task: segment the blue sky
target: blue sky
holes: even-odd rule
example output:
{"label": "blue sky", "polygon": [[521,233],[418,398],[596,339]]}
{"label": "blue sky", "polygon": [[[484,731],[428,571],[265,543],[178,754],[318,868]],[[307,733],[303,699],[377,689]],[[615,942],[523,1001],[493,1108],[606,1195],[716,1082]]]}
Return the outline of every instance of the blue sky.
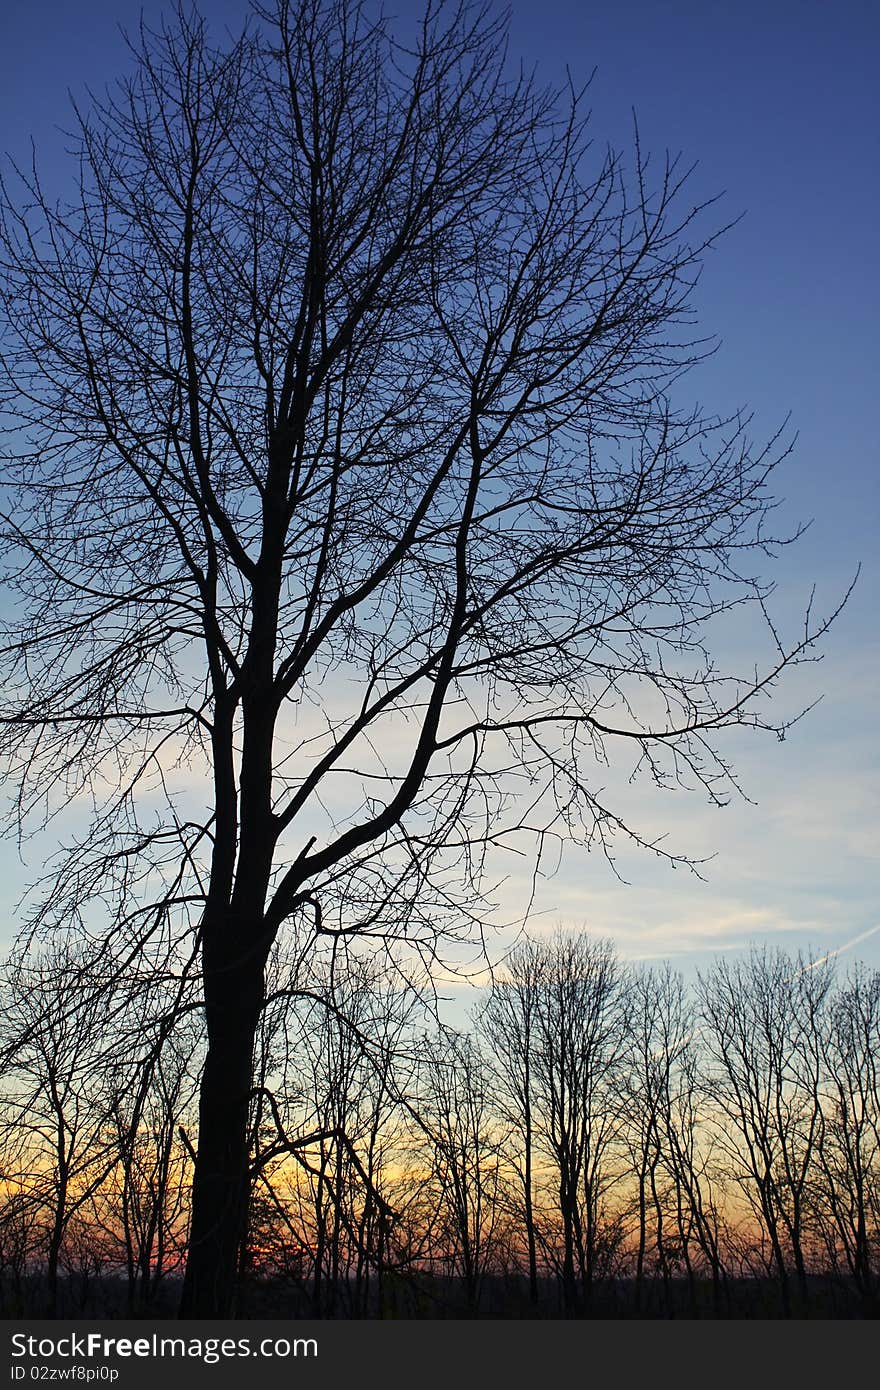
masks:
{"label": "blue sky", "polygon": [[[718,353],[683,384],[682,392],[721,412],[748,404],[755,412],[754,437],[767,437],[789,412],[800,439],[778,482],[789,523],[814,518],[810,531],[776,568],[778,614],[794,623],[816,581],[818,608],[832,608],[861,560],[862,580],[826,643],[823,663],[799,672],[780,697],[787,709],[823,694],[823,703],[784,743],[738,738],[734,751],[743,786],[754,802],[711,812],[696,795],[639,799],[641,823],[666,828],[676,849],[714,857],[701,881],[636,854],[621,856],[622,886],[600,859],[572,852],[539,888],[537,924],[583,926],[613,937],[627,957],[671,956],[686,969],[753,941],[776,940],[792,949],[836,950],[880,924],[877,896],[878,772],[877,693],[880,688],[877,401],[880,397],[877,347],[878,110],[872,90],[880,26],[877,4],[859,0],[616,0],[612,5],[556,0],[513,0],[510,48],[555,81],[568,65],[577,81],[597,69],[591,92],[595,140],[627,147],[635,107],[643,146],[661,155],[667,147],[695,162],[694,199],[723,192],[720,219],[746,214],[708,259],[695,299],[703,329],[722,339]],[[21,156],[33,134],[51,185],[63,192],[63,137],[68,88],[81,95],[86,84],[100,86],[127,65],[118,24],[135,24],[141,6],[128,0],[6,2],[0,78],[0,145]],[[13,851],[3,850],[3,898],[11,904],[25,876]],[[230,0],[213,0],[203,7],[212,19],[235,26],[246,6]],[[880,964],[880,931],[842,954]],[[421,8],[411,0],[386,6],[406,23]],[[521,898],[522,885],[512,881],[502,895],[512,904]],[[161,7],[149,0],[143,12],[154,17]]]}

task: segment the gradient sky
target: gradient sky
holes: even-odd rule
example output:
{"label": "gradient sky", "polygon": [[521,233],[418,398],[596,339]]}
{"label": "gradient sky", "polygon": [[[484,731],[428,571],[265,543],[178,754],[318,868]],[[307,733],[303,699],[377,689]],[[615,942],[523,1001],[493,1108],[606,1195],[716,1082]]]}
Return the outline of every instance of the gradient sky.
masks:
{"label": "gradient sky", "polygon": [[[601,5],[562,0],[513,0],[510,47],[550,81],[562,79],[567,63],[578,82],[596,68],[591,94],[596,142],[628,146],[635,107],[644,150],[681,152],[695,162],[694,201],[722,192],[720,221],[746,214],[707,261],[695,301],[704,330],[722,339],[718,353],[682,384],[680,400],[698,399],[711,411],[753,408],[755,439],[768,437],[790,412],[798,446],[778,477],[787,524],[814,518],[810,531],[776,568],[776,612],[792,629],[816,582],[818,611],[833,608],[861,561],[860,584],[824,646],[824,662],[797,672],[780,696],[780,708],[791,710],[821,694],[824,701],[784,742],[737,735],[730,743],[744,789],[754,802],[712,812],[697,795],[637,796],[632,803],[642,829],[665,827],[672,848],[699,856],[712,855],[703,882],[642,855],[621,855],[622,886],[599,857],[572,851],[539,889],[536,925],[585,927],[613,939],[627,958],[670,957],[686,971],[715,955],[766,941],[880,963],[878,890],[878,695],[880,691],[877,403],[880,399],[877,348],[878,109],[875,96],[880,10],[869,0],[619,0]],[[80,0],[79,4],[6,0],[0,73],[0,146],[21,157],[33,135],[49,187],[64,192],[63,136],[69,97],[111,79],[128,65],[118,25],[134,25],[142,6],[134,0]],[[26,875],[8,847],[2,857],[5,936],[12,931],[12,904]],[[220,25],[236,27],[246,7],[235,0],[209,0],[202,9]],[[405,26],[422,7],[412,0],[387,4]],[[505,902],[521,902],[522,884],[510,882]],[[150,0],[142,7],[149,20],[163,8]]]}

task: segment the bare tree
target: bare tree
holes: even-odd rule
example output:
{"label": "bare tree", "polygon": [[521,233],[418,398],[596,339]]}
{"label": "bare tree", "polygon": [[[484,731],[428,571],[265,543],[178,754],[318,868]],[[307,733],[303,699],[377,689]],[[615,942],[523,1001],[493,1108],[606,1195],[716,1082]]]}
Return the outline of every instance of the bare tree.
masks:
{"label": "bare tree", "polygon": [[876,1316],[880,1299],[880,973],[858,966],[833,997],[823,1041],[821,1105],[822,1117],[818,1153],[822,1176],[816,1205],[831,1229],[832,1246],[842,1249],[844,1263],[869,1316]]}
{"label": "bare tree", "polygon": [[637,1312],[641,1310],[646,1262],[651,1249],[668,1298],[671,1276],[683,1268],[688,1281],[693,1315],[698,1314],[697,1275],[710,1272],[714,1312],[720,1312],[722,1273],[718,1215],[709,1173],[711,1143],[705,1108],[705,1082],[702,1072],[697,1018],[681,977],[666,964],[660,969],[641,969],[631,979],[627,1058],[623,1088],[626,1104],[626,1137],[636,1176],[637,1239],[635,1268]]}
{"label": "bare tree", "polygon": [[791,1274],[795,1274],[801,1309],[807,1305],[807,1241],[810,1219],[810,1194],[816,1172],[821,1125],[820,1064],[824,1009],[831,982],[831,966],[767,949],[753,951],[745,961],[720,962],[699,982],[705,1042],[712,1064],[712,1096],[723,1117],[721,1130],[734,1174],[765,1231],[779,1283],[784,1315],[792,1315]]}
{"label": "bare tree", "polygon": [[720,1315],[726,1280],[724,1257],[727,1235],[722,1185],[719,1179],[716,1148],[708,1121],[709,1105],[703,1058],[695,1033],[679,1055],[676,1083],[667,1114],[664,1159],[670,1173],[675,1195],[675,1216],[681,1253],[691,1290],[692,1306],[696,1306],[695,1274],[709,1272],[712,1289],[712,1304],[715,1315]]}
{"label": "bare tree", "polygon": [[415,1068],[414,1028],[423,1011],[420,995],[390,963],[333,941],[328,959],[296,956],[285,961],[274,951],[259,1038],[253,1097],[252,1221],[246,1256],[249,1263],[272,1268],[295,1282],[315,1315],[366,1315],[382,1301],[384,1271],[391,1262],[390,1237],[396,1214],[384,1192],[393,1181],[394,1153],[404,1115],[407,1074]]}
{"label": "bare tree", "polygon": [[32,1271],[34,1254],[42,1243],[38,1229],[39,1211],[29,1199],[26,1175],[16,1162],[9,1166],[5,1142],[10,1136],[4,1124],[3,1131],[3,1160],[0,1176],[3,1186],[0,1202],[0,1304],[4,1317],[20,1317],[31,1311],[27,1304],[26,1283],[28,1274]]}
{"label": "bare tree", "polygon": [[492,1266],[496,1230],[502,1205],[502,1170],[495,1119],[491,1112],[487,1070],[472,1037],[441,1032],[433,1043],[423,1071],[421,1090],[421,1115],[438,1215],[434,1225],[434,1254],[448,1274],[462,1279],[469,1316],[478,1315],[483,1279]]}
{"label": "bare tree", "polygon": [[198,1080],[199,1037],[191,1019],[153,1036],[140,1024],[146,1057],[134,1053],[103,1078],[109,1142],[116,1162],[94,1200],[107,1240],[121,1245],[128,1288],[128,1305],[130,1316],[152,1307],[165,1277],[181,1269],[187,1198],[192,1175],[187,1139]]}
{"label": "bare tree", "polygon": [[487,1059],[494,1076],[493,1101],[512,1138],[512,1162],[521,1186],[523,1223],[525,1228],[530,1298],[533,1305],[538,1303],[537,1241],[534,1210],[535,1122],[534,1052],[538,1027],[539,993],[546,962],[536,943],[525,941],[508,956],[504,970],[494,977],[488,997],[478,1019],[478,1029],[487,1046]]}
{"label": "bare tree", "polygon": [[5,1123],[17,1131],[24,1151],[19,1166],[20,1193],[25,1202],[37,1211],[43,1235],[47,1289],[46,1316],[55,1317],[59,1311],[59,1278],[65,1241],[72,1223],[85,1209],[113,1165],[112,1147],[107,1138],[100,1054],[103,1044],[99,996],[88,985],[92,963],[63,944],[50,954],[9,962],[3,983],[4,1035],[2,1051]]}
{"label": "bare tree", "polygon": [[614,1147],[620,1136],[622,1112],[618,1092],[626,1029],[624,977],[610,944],[581,936],[558,935],[543,947],[544,960],[538,999],[534,1068],[542,1144],[552,1163],[562,1241],[561,1290],[567,1316],[589,1308],[593,1288],[612,1228],[606,1203],[608,1191],[620,1175],[613,1161]]}
{"label": "bare tree", "polygon": [[721,673],[707,652],[714,618],[767,596],[750,562],[773,550],[768,480],[781,448],[752,448],[744,420],[712,420],[669,404],[668,388],[700,354],[687,303],[702,251],[715,239],[688,197],[680,161],[594,154],[578,94],[543,90],[505,64],[502,21],[483,8],[429,0],[422,26],[405,47],[353,0],[266,0],[241,38],[218,47],[189,8],[134,42],[134,74],[77,113],[74,195],[57,204],[27,168],[6,184],[2,224],[2,372],[8,490],[2,525],[8,577],[18,593],[3,650],[10,681],[0,726],[20,823],[37,824],[71,801],[83,816],[71,860],[48,894],[43,921],[85,915],[96,932],[139,914],[145,934],[161,925],[185,956],[199,948],[207,1034],[183,1312],[228,1315],[246,1216],[253,1053],[271,944],[288,925],[386,938],[405,933],[428,954],[477,915],[486,854],[527,830],[608,845],[616,832],[646,840],[599,796],[589,769],[620,746],[650,778],[691,782],[722,802],[731,782],[715,737],[730,726],[783,727],[764,701],[783,669],[804,656],[828,624],[811,620],[790,645],[768,623],[769,657],[761,674]]}
{"label": "bare tree", "polygon": [[671,1075],[689,1030],[682,1018],[679,993],[670,972],[658,977],[652,970],[635,973],[632,982],[632,1007],[625,1091],[628,1146],[632,1154],[637,1181],[636,1311],[641,1312],[645,1271],[652,1226],[656,1262],[665,1286],[669,1283],[670,1267],[667,1251],[666,1216],[668,1201],[664,1189],[667,1177],[664,1162],[666,1122],[673,1084]]}

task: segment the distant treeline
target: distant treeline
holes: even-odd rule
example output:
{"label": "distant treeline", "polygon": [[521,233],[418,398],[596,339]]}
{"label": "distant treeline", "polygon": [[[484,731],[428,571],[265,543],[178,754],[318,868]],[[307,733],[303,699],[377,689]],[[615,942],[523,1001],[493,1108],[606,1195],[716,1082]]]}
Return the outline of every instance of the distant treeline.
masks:
{"label": "distant treeline", "polygon": [[[636,969],[619,961],[611,945],[584,935],[557,935],[520,944],[481,995],[469,1032],[444,1028],[408,981],[401,957],[301,953],[273,959],[257,1052],[252,1117],[250,1225],[240,1262],[240,1315],[325,1317],[542,1316],[876,1316],[880,1308],[880,973],[763,949],[715,965],[690,988],[669,966]],[[172,1311],[185,1251],[192,1163],[198,1144],[197,1090],[204,1045],[196,979],[184,960],[171,966],[61,942],[15,953],[3,976],[0,1282],[3,1315],[106,1315]]]}

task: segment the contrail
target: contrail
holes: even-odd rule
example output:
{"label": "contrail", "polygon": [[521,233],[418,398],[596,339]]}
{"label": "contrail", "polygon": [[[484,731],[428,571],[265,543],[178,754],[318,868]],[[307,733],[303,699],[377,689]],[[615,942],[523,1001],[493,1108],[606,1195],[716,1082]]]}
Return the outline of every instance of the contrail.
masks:
{"label": "contrail", "polygon": [[820,958],[808,964],[800,973],[806,973],[822,965],[833,958],[859,944],[880,931],[880,924],[878,924],[838,947],[830,951]]}

